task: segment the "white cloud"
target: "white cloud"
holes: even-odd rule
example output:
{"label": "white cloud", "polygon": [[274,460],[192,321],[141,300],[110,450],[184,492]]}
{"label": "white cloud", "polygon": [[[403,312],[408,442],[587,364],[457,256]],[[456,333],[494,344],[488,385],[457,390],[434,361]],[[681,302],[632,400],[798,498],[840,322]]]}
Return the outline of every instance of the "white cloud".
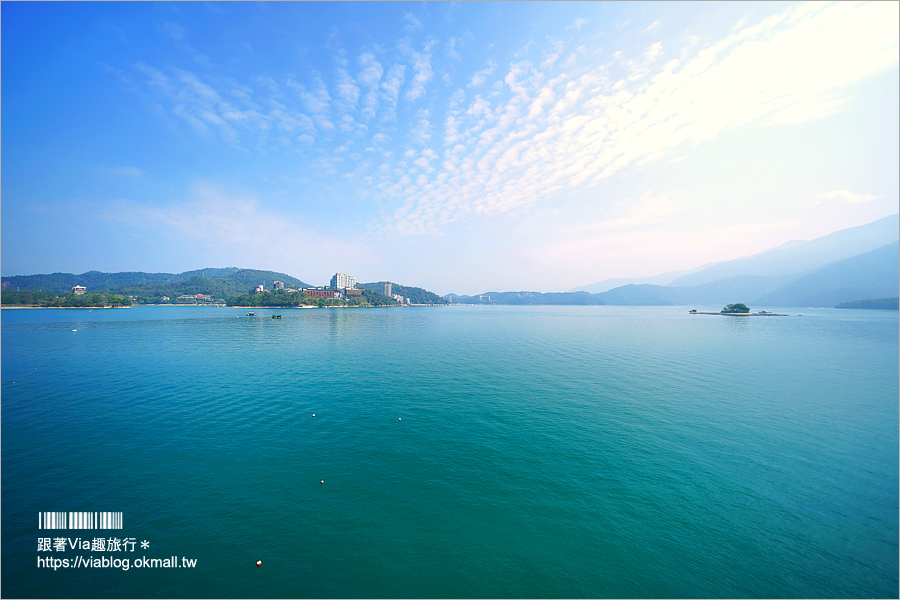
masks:
{"label": "white cloud", "polygon": [[854,193],[847,189],[843,189],[826,193],[819,195],[815,204],[819,204],[824,201],[833,200],[849,203],[857,204],[885,198],[887,196],[881,195],[876,195],[868,193]]}
{"label": "white cloud", "polygon": [[413,101],[425,95],[425,87],[432,78],[434,73],[431,66],[431,51],[436,42],[432,39],[425,46],[421,52],[415,51],[406,44],[401,45],[401,50],[409,57],[412,62],[413,76],[406,94],[406,100]]}
{"label": "white cloud", "polygon": [[414,32],[422,29],[422,23],[412,14],[407,11],[404,15],[404,21],[405,23],[403,29],[408,32]]}
{"label": "white cloud", "polygon": [[400,64],[392,66],[381,85],[386,97],[392,106],[396,108],[400,90],[405,80],[405,65]]}
{"label": "white cloud", "polygon": [[488,61],[488,66],[485,68],[475,73],[470,79],[467,86],[473,88],[481,86],[484,82],[493,72],[496,66],[492,61]]}
{"label": "white cloud", "polygon": [[458,61],[461,57],[457,49],[456,50],[456,45],[458,40],[454,37],[450,37],[445,45],[445,53],[448,57]]}
{"label": "white cloud", "polygon": [[[674,148],[711,141],[726,130],[753,125],[788,125],[821,117],[842,107],[851,84],[897,64],[897,3],[878,3],[860,6],[842,3],[787,7],[783,13],[738,31],[705,47],[687,44],[679,58],[655,65],[664,52],[660,42],[651,45],[642,55],[624,63],[629,70],[621,78],[613,77],[615,62],[548,80],[526,60],[512,64],[504,80],[513,96],[505,101],[477,95],[464,112],[449,110],[443,142],[447,150],[429,189],[406,188],[405,204],[395,212],[393,224],[397,232],[422,233],[479,214],[497,214],[529,206],[567,186],[577,189],[596,184],[629,167],[662,159]],[[469,84],[482,84],[483,71],[471,77]]]}
{"label": "white cloud", "polygon": [[[321,224],[299,222],[293,216],[272,211],[264,207],[254,194],[222,190],[221,186],[201,181],[193,184],[186,199],[162,206],[123,201],[103,211],[103,217],[143,231],[148,235],[163,236],[178,244],[189,243],[198,255],[198,260],[222,264],[259,265],[301,273],[327,273],[336,261],[358,270],[378,263],[378,249],[357,238],[349,241],[342,231],[332,235],[325,233]],[[281,266],[272,265],[273,257],[291,257]]]}
{"label": "white cloud", "polygon": [[649,47],[645,53],[646,60],[652,61],[654,60],[662,54],[663,54],[662,45],[660,42],[656,42]]}
{"label": "white cloud", "polygon": [[359,82],[365,86],[372,88],[377,87],[384,71],[383,67],[377,60],[373,54],[369,53],[364,53],[359,58],[359,62],[361,69],[358,78]]}
{"label": "white cloud", "polygon": [[[407,38],[395,45],[393,57],[378,45],[360,53],[355,81],[348,60],[327,79],[314,71],[300,84],[289,77],[277,80],[263,75],[242,83],[223,77],[136,65],[154,102],[194,132],[246,148],[291,146],[307,157],[312,144],[322,174],[345,172],[348,180],[371,181],[374,199],[391,218],[384,229],[408,233],[437,230],[448,224],[484,215],[521,211],[569,192],[584,190],[638,165],[681,160],[691,147],[714,139],[729,130],[758,126],[784,127],[833,114],[848,105],[853,84],[897,65],[897,3],[789,5],[773,17],[735,29],[718,40],[663,38],[665,43],[648,38],[614,54],[608,64],[597,64],[597,53],[563,51],[563,43],[544,37],[544,47],[528,51],[535,63],[515,57],[497,76],[498,65],[491,61],[478,71],[442,73],[446,82],[462,82],[448,100],[426,92],[435,75],[431,57],[437,41],[429,40],[416,51]],[[818,199],[861,203],[878,197],[844,191],[844,195]],[[444,45],[447,56],[458,60],[463,38],[450,38]],[[661,28],[658,21],[644,28],[643,34]],[[408,27],[422,24],[409,12]],[[343,153],[328,144],[350,144]],[[364,152],[378,164],[360,162]]]}
{"label": "white cloud", "polygon": [[336,73],[336,87],[338,96],[348,104],[351,108],[356,106],[360,92],[359,88],[345,69],[338,69]]}
{"label": "white cloud", "polygon": [[173,22],[168,22],[163,25],[163,28],[169,36],[170,35],[173,39],[181,41],[185,38],[185,32],[183,27],[177,23]]}
{"label": "white cloud", "polygon": [[639,32],[642,34],[649,33],[654,31],[658,29],[662,23],[658,20],[656,20],[649,25],[644,29]]}
{"label": "white cloud", "polygon": [[416,121],[410,132],[410,138],[415,145],[420,146],[427,144],[431,137],[431,124],[429,120],[429,111],[426,109],[419,109],[416,114]]}
{"label": "white cloud", "polygon": [[106,174],[129,178],[140,178],[144,176],[144,172],[139,168],[132,166],[121,166],[113,167],[103,166],[98,168],[99,171]]}

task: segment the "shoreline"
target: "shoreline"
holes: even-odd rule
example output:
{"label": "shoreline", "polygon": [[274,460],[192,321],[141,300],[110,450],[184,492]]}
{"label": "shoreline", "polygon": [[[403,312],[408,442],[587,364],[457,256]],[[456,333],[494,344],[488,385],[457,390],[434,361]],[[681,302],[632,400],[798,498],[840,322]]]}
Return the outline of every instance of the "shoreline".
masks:
{"label": "shoreline", "polygon": [[772,316],[791,316],[786,314],[772,313],[735,313],[713,312],[689,312],[689,314],[706,315],[740,316],[742,317],[757,316],[761,316],[765,317]]}
{"label": "shoreline", "polygon": [[1,305],[0,309],[69,309],[78,310],[91,309],[89,310],[98,309],[112,309],[133,308],[130,306],[122,306],[118,307],[106,306],[70,307],[43,306],[25,305]]}

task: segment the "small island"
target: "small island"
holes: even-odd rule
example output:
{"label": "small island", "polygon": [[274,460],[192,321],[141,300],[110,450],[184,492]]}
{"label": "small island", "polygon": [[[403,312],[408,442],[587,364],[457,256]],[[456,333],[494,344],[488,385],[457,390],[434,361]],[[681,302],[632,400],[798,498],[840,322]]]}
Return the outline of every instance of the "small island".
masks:
{"label": "small island", "polygon": [[763,310],[756,313],[752,313],[749,307],[742,303],[727,304],[720,312],[698,312],[695,308],[689,311],[690,314],[718,315],[739,316],[787,316],[789,315],[774,313]]}

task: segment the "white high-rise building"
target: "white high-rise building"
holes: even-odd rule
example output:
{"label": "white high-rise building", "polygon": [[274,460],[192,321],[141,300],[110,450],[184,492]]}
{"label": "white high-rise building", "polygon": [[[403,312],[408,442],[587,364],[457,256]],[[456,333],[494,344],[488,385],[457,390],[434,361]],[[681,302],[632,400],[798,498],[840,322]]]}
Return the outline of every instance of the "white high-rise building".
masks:
{"label": "white high-rise building", "polygon": [[356,282],[356,278],[347,274],[337,273],[332,277],[330,286],[331,288],[340,289],[348,288],[349,289],[354,289]]}

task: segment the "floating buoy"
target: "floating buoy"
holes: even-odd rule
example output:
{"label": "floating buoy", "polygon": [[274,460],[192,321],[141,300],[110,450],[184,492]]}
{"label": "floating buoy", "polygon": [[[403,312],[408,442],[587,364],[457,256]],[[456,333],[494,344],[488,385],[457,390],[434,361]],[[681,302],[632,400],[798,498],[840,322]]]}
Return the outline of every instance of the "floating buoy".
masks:
{"label": "floating buoy", "polygon": [[398,418],[398,421],[402,421],[402,418]]}
{"label": "floating buoy", "polygon": [[321,479],[320,484],[324,484],[324,480],[322,480]]}
{"label": "floating buoy", "polygon": [[316,416],[314,412],[312,415],[313,418]]}
{"label": "floating buoy", "polygon": [[262,561],[257,560],[256,565],[258,568],[261,567]]}

